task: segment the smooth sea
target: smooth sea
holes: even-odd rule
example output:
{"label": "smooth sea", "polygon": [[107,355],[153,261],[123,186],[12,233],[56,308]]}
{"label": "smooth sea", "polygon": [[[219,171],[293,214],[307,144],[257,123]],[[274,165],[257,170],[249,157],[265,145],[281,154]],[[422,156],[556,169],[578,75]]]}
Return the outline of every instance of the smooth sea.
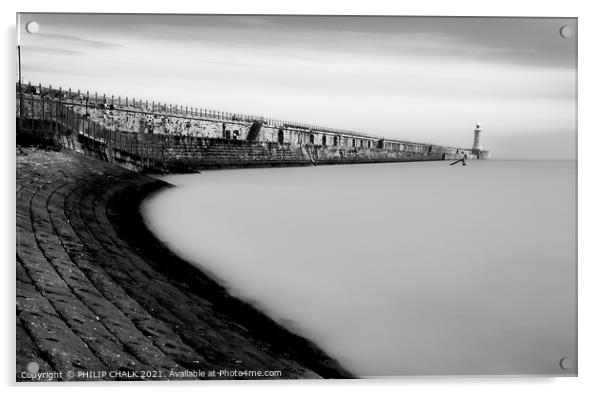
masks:
{"label": "smooth sea", "polygon": [[288,329],[310,339],[357,376],[442,375],[574,375],[576,371],[576,162],[489,160],[449,166],[449,162],[425,162],[205,171],[199,174],[160,176],[175,187],[161,190],[144,201],[142,211],[149,228],[175,252],[215,278],[236,297],[248,301]]}

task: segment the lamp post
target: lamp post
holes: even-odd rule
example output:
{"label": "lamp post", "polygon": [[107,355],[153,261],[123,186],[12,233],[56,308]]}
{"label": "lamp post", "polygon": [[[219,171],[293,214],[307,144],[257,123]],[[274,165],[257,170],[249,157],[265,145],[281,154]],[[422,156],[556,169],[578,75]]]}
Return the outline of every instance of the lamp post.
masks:
{"label": "lamp post", "polygon": [[18,73],[19,95],[19,126],[21,126],[22,119],[23,113],[23,100],[22,85],[21,62],[21,57],[20,34],[20,28],[21,30],[20,21],[20,15],[21,14],[17,13],[17,44],[18,66]]}
{"label": "lamp post", "polygon": [[17,45],[18,59],[18,81],[19,87],[20,107],[20,116],[22,116],[23,112],[23,104],[22,85],[21,64],[21,50],[20,45]]}

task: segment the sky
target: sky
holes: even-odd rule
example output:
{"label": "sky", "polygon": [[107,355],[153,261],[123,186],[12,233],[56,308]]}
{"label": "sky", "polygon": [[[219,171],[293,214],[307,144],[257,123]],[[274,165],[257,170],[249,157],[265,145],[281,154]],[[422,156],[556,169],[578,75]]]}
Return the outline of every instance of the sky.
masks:
{"label": "sky", "polygon": [[[23,80],[77,90],[140,98],[181,105],[257,115],[367,133],[372,135],[412,141],[471,148],[475,122],[482,123],[484,148],[491,150],[493,158],[575,159],[576,134],[577,22],[575,18],[484,18],[296,16],[202,15],[33,14],[21,14],[20,36]],[[560,36],[560,27],[570,25],[575,33],[570,39]],[[31,20],[41,26],[36,34],[26,33],[25,26]]]}

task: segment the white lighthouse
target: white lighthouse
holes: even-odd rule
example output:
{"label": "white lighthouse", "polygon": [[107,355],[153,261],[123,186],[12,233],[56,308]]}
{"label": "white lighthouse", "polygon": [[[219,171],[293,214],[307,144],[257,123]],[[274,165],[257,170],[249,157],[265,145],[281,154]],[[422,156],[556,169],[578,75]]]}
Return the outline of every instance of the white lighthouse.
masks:
{"label": "white lighthouse", "polygon": [[474,137],[473,148],[472,146],[473,151],[482,151],[483,147],[482,145],[481,136],[482,130],[480,126],[480,123],[477,123],[474,132]]}
{"label": "white lighthouse", "polygon": [[481,126],[479,122],[477,122],[476,127],[474,131],[474,138],[472,150],[472,154],[478,159],[489,159],[490,155],[489,151],[483,149],[483,146],[481,136],[482,131]]}

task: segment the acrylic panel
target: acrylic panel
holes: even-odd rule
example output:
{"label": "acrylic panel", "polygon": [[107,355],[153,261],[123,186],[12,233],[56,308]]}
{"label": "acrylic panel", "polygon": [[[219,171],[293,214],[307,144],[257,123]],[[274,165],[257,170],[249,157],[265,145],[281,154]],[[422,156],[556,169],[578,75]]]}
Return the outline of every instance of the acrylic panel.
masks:
{"label": "acrylic panel", "polygon": [[577,372],[577,222],[577,18],[489,17],[18,13],[17,17],[16,136],[17,148],[16,381],[195,380],[326,378],[385,378],[411,376],[575,376]]}

